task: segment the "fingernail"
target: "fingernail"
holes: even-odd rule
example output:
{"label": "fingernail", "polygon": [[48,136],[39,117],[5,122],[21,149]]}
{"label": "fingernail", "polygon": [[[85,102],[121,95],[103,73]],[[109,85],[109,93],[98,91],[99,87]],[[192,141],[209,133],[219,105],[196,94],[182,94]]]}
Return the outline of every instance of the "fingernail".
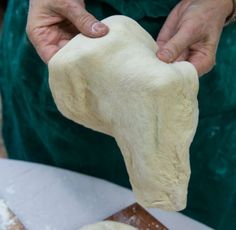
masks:
{"label": "fingernail", "polygon": [[101,34],[105,34],[107,32],[107,28],[104,24],[100,22],[97,22],[93,24],[92,28],[92,32],[98,34],[98,33]]}
{"label": "fingernail", "polygon": [[171,61],[173,58],[173,53],[170,51],[166,49],[163,50],[159,52],[159,57],[160,55],[162,59],[163,58],[167,61]]}

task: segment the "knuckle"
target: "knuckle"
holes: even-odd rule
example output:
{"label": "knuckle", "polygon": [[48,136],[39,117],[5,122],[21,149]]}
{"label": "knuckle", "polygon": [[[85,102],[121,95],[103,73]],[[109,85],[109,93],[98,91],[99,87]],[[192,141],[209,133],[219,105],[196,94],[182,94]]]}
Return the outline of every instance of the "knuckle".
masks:
{"label": "knuckle", "polygon": [[188,22],[183,23],[183,27],[185,31],[185,32],[189,34],[189,36],[194,37],[192,36],[197,37],[201,37],[205,35],[205,25],[199,22],[195,22],[193,23],[192,21],[188,21]]}
{"label": "knuckle", "polygon": [[79,0],[79,4],[83,7],[85,7],[85,3],[84,0]]}
{"label": "knuckle", "polygon": [[203,33],[202,28],[201,26],[197,25],[192,25],[188,27],[188,31],[191,36],[199,36]]}
{"label": "knuckle", "polygon": [[66,1],[60,0],[57,2],[59,3],[54,6],[54,7],[58,9],[60,11],[64,9],[64,11],[67,11],[67,13],[71,6],[71,1]]}
{"label": "knuckle", "polygon": [[181,49],[179,45],[173,42],[171,42],[170,45],[171,49],[173,52],[174,57],[176,57],[181,53]]}
{"label": "knuckle", "polygon": [[59,0],[56,2],[58,3],[52,6],[53,10],[59,12],[59,13],[63,13],[67,15],[69,15],[75,8],[76,6],[76,9],[78,4],[72,0],[64,1],[66,0]]}
{"label": "knuckle", "polygon": [[75,0],[69,0],[67,1],[63,0],[59,0],[58,4],[57,5],[55,10],[60,13],[60,12],[64,15],[70,20],[74,22],[74,23],[78,28],[81,32],[85,32],[88,33],[90,29],[89,27],[92,21],[94,21],[92,16],[84,9],[84,1],[82,0],[79,1]]}
{"label": "knuckle", "polygon": [[90,14],[85,11],[81,11],[78,16],[77,18],[77,22],[78,24],[81,28],[81,29],[85,30],[89,28],[88,27],[91,23],[92,22],[94,21]]}
{"label": "knuckle", "polygon": [[74,11],[78,9],[78,3],[73,1],[63,1],[64,3],[64,9],[69,13]]}

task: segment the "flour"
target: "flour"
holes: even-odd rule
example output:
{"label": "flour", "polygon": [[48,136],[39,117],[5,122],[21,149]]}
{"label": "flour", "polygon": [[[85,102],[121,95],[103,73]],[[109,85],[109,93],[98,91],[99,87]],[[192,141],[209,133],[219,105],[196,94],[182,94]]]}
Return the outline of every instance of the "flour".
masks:
{"label": "flour", "polygon": [[111,221],[104,221],[100,222],[93,224],[85,226],[79,229],[80,230],[138,230],[138,229],[130,225],[125,224],[117,222]]}
{"label": "flour", "polygon": [[15,194],[15,191],[13,186],[10,186],[5,189],[6,193],[10,194],[11,195]]}
{"label": "flour", "polygon": [[9,210],[7,205],[6,204],[3,200],[0,200],[0,230],[8,230],[10,226],[15,224],[15,221],[13,217],[12,219],[12,215]]}
{"label": "flour", "polygon": [[57,230],[55,228],[49,225],[46,225],[45,228],[45,230]]}

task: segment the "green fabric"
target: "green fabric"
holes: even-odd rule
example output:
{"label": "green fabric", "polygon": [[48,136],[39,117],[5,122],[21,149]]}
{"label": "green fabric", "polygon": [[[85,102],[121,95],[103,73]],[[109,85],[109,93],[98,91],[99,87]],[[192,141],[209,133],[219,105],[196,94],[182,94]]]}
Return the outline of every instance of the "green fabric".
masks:
{"label": "green fabric", "polygon": [[[113,138],[82,127],[63,117],[56,108],[49,89],[47,67],[39,58],[26,36],[25,29],[28,7],[28,0],[10,0],[4,23],[0,45],[0,87],[3,100],[3,134],[7,150],[11,158],[43,163],[73,170],[106,179],[127,187],[130,187],[124,163],[117,145]],[[236,25],[231,25],[225,29],[219,45],[217,57],[217,64],[212,71],[200,80],[199,104],[200,110],[200,119],[198,129],[191,148],[191,161],[192,173],[189,188],[188,205],[184,213],[219,230],[236,229],[236,97],[236,67],[234,61],[236,54],[236,44],[234,40],[236,36]],[[128,0],[89,0],[87,4],[88,10],[100,19],[115,14],[124,14],[136,19],[155,39],[165,19],[165,18],[178,1],[171,0],[167,1],[157,0],[136,1]]]}

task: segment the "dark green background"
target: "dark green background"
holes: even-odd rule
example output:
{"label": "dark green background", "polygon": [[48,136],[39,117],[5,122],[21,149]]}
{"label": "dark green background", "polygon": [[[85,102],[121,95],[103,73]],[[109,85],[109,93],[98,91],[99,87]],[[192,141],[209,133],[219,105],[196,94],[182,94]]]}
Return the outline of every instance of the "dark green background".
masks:
{"label": "dark green background", "polygon": [[[48,84],[48,76],[47,67],[39,58],[26,36],[25,29],[28,7],[28,0],[10,0],[5,18],[0,45],[0,87],[3,100],[3,117],[4,121],[3,134],[7,150],[11,158],[43,163],[69,169],[107,179],[121,185],[129,187],[128,177],[120,151],[114,139],[106,135],[89,130],[66,119],[59,113],[52,99]],[[211,72],[200,79],[199,103],[200,111],[200,119],[198,129],[191,148],[191,162],[192,172],[189,189],[188,205],[184,213],[217,229],[224,230],[231,230],[236,229],[236,65],[235,61],[236,55],[236,25],[230,25],[224,31],[219,46],[217,57],[217,64]],[[87,2],[88,10],[100,19],[115,14],[123,14],[136,19],[155,39],[170,10],[179,2],[172,0],[148,0],[144,1],[118,0],[92,0]]]}

